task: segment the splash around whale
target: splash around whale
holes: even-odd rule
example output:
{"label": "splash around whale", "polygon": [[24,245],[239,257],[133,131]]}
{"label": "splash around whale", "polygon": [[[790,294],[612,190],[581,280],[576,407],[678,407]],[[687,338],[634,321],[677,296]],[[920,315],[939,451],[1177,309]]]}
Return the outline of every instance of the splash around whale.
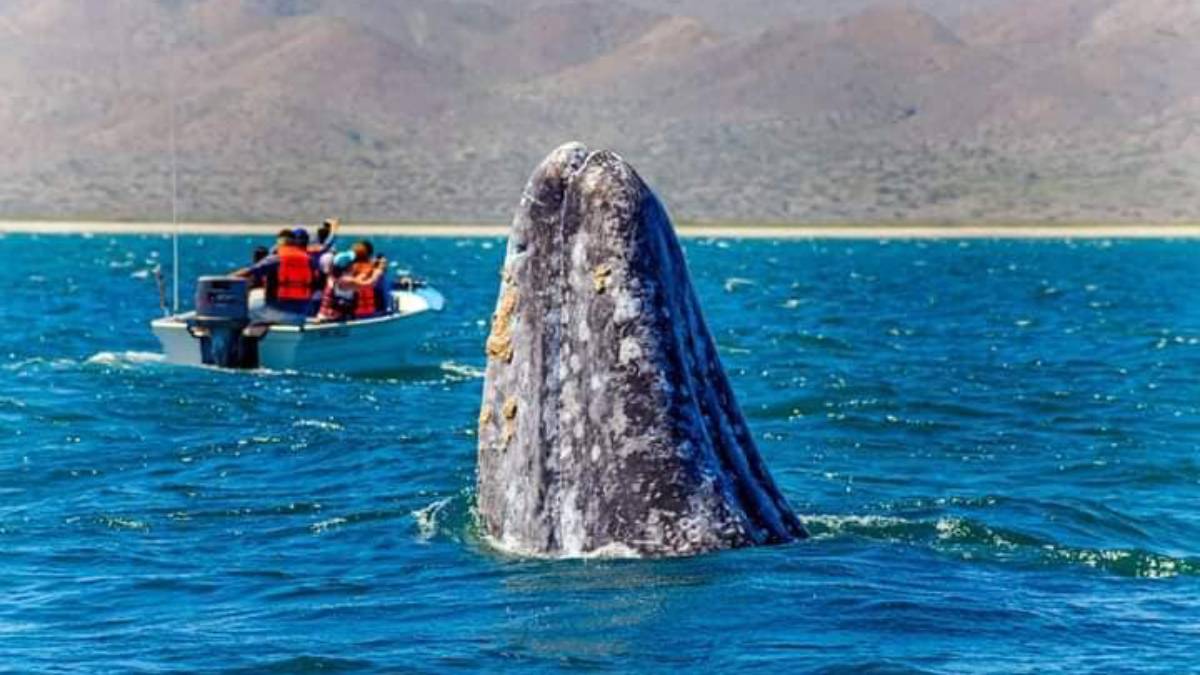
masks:
{"label": "splash around whale", "polygon": [[482,530],[500,550],[519,555],[559,557],[620,556],[683,556],[742,546],[790,542],[807,534],[778,490],[758,452],[723,369],[694,292],[673,227],[661,203],[628,163],[610,151],[593,152],[572,142],[553,151],[532,174],[513,221],[495,313],[486,346],[488,360],[479,425],[477,509]]}

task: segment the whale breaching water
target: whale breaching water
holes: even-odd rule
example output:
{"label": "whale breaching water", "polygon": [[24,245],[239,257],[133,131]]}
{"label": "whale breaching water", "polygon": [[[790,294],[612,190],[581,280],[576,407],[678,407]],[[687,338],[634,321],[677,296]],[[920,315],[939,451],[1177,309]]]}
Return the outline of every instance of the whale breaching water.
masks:
{"label": "whale breaching water", "polygon": [[610,151],[592,152],[573,142],[556,149],[533,171],[512,224],[498,300],[486,346],[488,360],[479,425],[477,511],[485,535],[504,552],[532,556],[680,556],[749,545],[782,543],[805,537],[805,530],[780,493],[761,458],[726,377],[691,284],[681,250],[664,207],[628,163]]}

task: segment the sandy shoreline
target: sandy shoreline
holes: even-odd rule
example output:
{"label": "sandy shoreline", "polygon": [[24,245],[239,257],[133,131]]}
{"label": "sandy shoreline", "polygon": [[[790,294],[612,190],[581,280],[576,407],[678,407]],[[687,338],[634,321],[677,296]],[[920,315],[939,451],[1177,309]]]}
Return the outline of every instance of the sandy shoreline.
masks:
{"label": "sandy shoreline", "polygon": [[[742,225],[686,224],[676,228],[681,236],[704,238],[793,239],[1116,239],[1200,238],[1200,225],[950,225]],[[174,231],[172,223],[154,222],[53,221],[0,221],[0,233],[25,234],[168,234]],[[434,237],[501,237],[507,234],[507,225],[467,224],[373,224],[344,226],[341,231],[347,235]],[[181,223],[180,230],[188,234],[236,235],[270,235],[280,228],[279,224],[207,223]]]}

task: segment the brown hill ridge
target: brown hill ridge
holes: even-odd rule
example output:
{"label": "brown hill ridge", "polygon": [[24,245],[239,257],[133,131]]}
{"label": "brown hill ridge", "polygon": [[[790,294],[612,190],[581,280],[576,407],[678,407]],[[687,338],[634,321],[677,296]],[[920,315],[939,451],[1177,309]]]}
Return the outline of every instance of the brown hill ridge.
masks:
{"label": "brown hill ridge", "polygon": [[358,219],[506,220],[509,197],[534,159],[565,138],[583,138],[636,157],[680,217],[770,220],[1200,220],[1200,132],[1195,122],[1200,108],[1200,6],[1192,0],[929,0],[823,3],[752,0],[735,5],[711,0],[356,0],[124,0],[119,3],[80,3],[69,0],[0,0],[0,137],[9,158],[0,168],[0,216],[162,217],[169,209],[167,170],[171,91],[176,102],[183,213],[197,219],[308,219],[333,210]]}

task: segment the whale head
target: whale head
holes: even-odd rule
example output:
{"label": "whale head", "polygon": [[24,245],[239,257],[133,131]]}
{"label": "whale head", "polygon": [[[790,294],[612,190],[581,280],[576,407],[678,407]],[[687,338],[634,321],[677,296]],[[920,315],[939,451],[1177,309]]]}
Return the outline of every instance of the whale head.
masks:
{"label": "whale head", "polygon": [[531,175],[514,218],[486,349],[488,360],[479,424],[477,510],[483,532],[502,550],[521,555],[574,557],[614,555],[679,556],[748,545],[782,543],[807,536],[766,469],[737,403],[704,320],[671,221],[659,200],[628,163],[611,151],[594,152],[572,142],[553,151]]}

